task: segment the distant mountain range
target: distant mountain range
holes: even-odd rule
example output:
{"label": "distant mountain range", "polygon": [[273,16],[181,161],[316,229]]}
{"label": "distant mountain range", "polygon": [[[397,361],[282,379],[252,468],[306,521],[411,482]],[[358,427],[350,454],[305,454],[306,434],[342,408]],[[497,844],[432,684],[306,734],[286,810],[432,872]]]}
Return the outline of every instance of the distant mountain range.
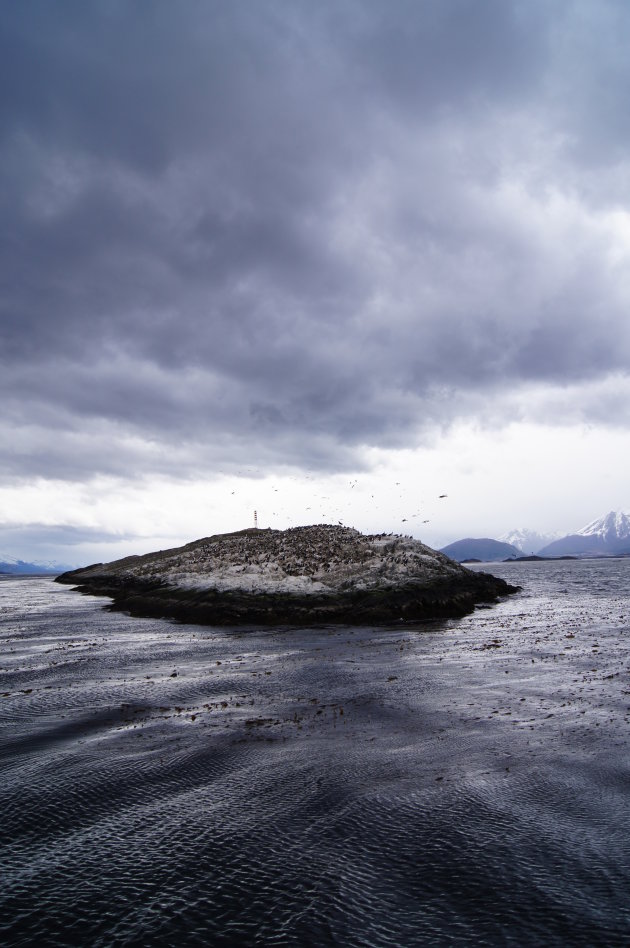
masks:
{"label": "distant mountain range", "polygon": [[0,552],[0,574],[25,575],[41,574],[44,575],[55,575],[65,571],[69,568],[67,565],[49,562],[45,563],[39,562],[28,562]]}
{"label": "distant mountain range", "polygon": [[554,556],[570,554],[581,555],[606,555],[626,553],[630,554],[630,514],[612,511],[604,516],[593,521],[573,534],[558,539],[547,545],[540,551],[540,555],[547,556]]}
{"label": "distant mountain range", "polygon": [[520,528],[504,535],[498,540],[483,538],[467,538],[447,545],[441,551],[457,561],[476,560],[487,562],[496,561],[533,554],[546,557],[568,556],[597,556],[630,554],[630,513],[612,511],[573,533],[562,537],[546,535]]}
{"label": "distant mountain range", "polygon": [[524,528],[518,528],[510,532],[502,535],[497,540],[513,545],[520,551],[519,555],[523,555],[538,554],[542,549],[561,537],[561,534],[556,533],[552,534],[545,534]]}
{"label": "distant mountain range", "polygon": [[[546,534],[524,528],[518,528],[495,539],[489,538],[466,538],[447,545],[440,550],[457,562],[474,560],[492,562],[532,555],[547,557],[570,556],[598,556],[630,554],[630,513],[612,511],[568,535]],[[0,574],[24,575],[28,574],[55,575],[74,569],[70,565],[51,562],[29,562],[0,552]]]}

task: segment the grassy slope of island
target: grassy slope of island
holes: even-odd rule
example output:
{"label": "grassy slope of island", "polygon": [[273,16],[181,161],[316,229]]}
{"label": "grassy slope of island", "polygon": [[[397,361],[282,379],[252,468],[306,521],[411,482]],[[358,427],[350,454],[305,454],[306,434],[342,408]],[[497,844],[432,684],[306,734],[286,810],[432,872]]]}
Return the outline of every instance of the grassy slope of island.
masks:
{"label": "grassy slope of island", "polygon": [[111,596],[113,608],[139,616],[164,617],[208,625],[354,623],[385,622],[462,616],[473,610],[476,604],[491,602],[518,589],[486,573],[473,572],[413,538],[389,534],[367,536],[343,526],[317,525],[280,530],[249,529],[198,540],[179,548],[98,564],[61,574],[56,581],[74,585],[83,593]]}

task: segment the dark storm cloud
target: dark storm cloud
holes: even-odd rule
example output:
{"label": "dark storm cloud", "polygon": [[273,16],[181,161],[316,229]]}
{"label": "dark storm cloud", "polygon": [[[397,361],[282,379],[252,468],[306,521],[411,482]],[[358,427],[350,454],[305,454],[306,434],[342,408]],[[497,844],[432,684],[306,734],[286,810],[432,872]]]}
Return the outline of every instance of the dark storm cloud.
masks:
{"label": "dark storm cloud", "polygon": [[9,549],[18,545],[34,547],[48,546],[55,548],[60,546],[71,547],[85,544],[112,543],[120,543],[129,539],[135,539],[135,534],[116,533],[87,527],[78,527],[66,524],[5,524],[0,522],[0,550]]}
{"label": "dark storm cloud", "polygon": [[602,411],[592,385],[626,369],[629,355],[627,266],[630,232],[625,217],[630,127],[627,117],[629,15],[625,3],[442,0],[433,2],[265,3],[23,3],[5,7],[0,26],[1,322],[4,476],[88,477],[91,473],[194,472],[249,460],[261,464],[304,464],[333,469],[357,464],[363,447],[417,444],[424,428],[445,425],[491,398],[501,416],[501,399],[540,384],[559,388],[588,382],[581,417]]}

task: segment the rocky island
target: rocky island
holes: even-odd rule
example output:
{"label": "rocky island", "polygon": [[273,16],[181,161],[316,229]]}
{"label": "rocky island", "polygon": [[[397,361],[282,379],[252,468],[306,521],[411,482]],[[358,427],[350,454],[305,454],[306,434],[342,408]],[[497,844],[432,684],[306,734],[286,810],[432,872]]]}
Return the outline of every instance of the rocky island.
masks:
{"label": "rocky island", "polygon": [[146,617],[163,617],[207,625],[285,624],[306,625],[329,623],[360,624],[456,617],[470,613],[477,604],[492,602],[519,589],[489,574],[474,572],[410,537],[391,534],[366,535],[344,526],[316,525],[283,530],[247,529],[197,540],[181,547],[69,571],[58,576],[56,582],[75,585],[82,593],[112,597],[111,608]]}

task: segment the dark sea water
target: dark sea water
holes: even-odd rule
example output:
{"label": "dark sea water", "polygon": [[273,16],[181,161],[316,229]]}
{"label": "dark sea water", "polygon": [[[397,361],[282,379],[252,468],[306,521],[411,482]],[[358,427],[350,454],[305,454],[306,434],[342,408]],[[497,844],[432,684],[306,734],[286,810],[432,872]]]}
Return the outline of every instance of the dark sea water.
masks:
{"label": "dark sea water", "polygon": [[522,594],[461,620],[412,626],[234,631],[131,618],[102,610],[106,600],[84,597],[43,577],[0,579],[0,942],[4,945],[337,945],[341,946],[542,945],[630,945],[630,560],[496,565],[490,570],[524,587]]}

